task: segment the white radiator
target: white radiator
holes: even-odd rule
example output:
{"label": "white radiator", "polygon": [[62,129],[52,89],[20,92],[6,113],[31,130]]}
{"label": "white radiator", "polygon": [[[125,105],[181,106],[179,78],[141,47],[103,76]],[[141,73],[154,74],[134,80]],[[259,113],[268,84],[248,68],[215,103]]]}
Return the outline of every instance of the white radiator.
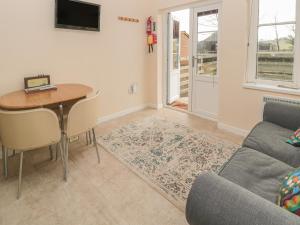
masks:
{"label": "white radiator", "polygon": [[286,98],[282,97],[266,96],[263,97],[263,102],[264,104],[268,102],[275,102],[289,104],[293,105],[300,106],[300,98],[299,100],[295,99]]}

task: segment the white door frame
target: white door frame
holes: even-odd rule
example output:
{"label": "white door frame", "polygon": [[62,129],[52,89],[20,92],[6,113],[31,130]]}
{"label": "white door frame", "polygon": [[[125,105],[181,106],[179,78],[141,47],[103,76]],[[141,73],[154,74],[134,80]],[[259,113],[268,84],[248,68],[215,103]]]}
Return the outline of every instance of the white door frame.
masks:
{"label": "white door frame", "polygon": [[[161,11],[162,19],[162,61],[163,59],[162,68],[162,97],[163,107],[174,109],[173,107],[168,106],[168,94],[167,96],[168,89],[168,85],[169,67],[168,56],[169,52],[168,47],[168,29],[169,23],[168,18],[168,14],[175,11],[183,10],[189,8],[190,10],[190,31],[194,30],[193,26],[194,20],[194,9],[207,6],[219,4],[222,9],[222,0],[208,0],[200,3],[195,3],[187,4],[175,7]],[[201,115],[196,114],[192,112],[192,88],[190,84],[189,91],[189,110],[184,112],[201,117]],[[193,68],[190,60],[189,67],[189,82],[191,83],[193,78],[192,75]],[[189,42],[189,49],[193,50],[193,36]],[[193,51],[190,51],[189,56],[191,60],[193,56]],[[220,19],[220,27],[222,21]],[[219,57],[220,50],[219,49],[218,54]],[[219,70],[219,64],[218,62],[218,72]],[[220,39],[220,32],[219,37]]]}
{"label": "white door frame", "polygon": [[[174,60],[173,49],[173,39],[173,29],[174,23],[177,19],[172,16],[170,12],[168,15],[168,27],[169,25],[168,35],[168,84],[167,103],[170,104],[174,101],[180,98],[180,75],[181,71],[180,60],[180,38],[181,40],[180,34],[180,30],[178,36],[179,34],[178,41],[179,39],[178,59],[178,68],[174,69],[174,63],[173,58]],[[178,84],[178,87],[174,86],[174,85]]]}

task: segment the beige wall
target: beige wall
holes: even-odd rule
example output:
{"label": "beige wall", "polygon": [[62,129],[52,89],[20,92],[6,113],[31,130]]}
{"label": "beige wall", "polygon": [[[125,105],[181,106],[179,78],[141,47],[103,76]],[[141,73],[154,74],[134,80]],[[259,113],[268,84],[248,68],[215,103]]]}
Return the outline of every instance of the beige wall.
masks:
{"label": "beige wall", "polygon": [[[248,5],[246,0],[223,0],[222,13],[222,27],[220,32],[221,37],[220,52],[220,89],[219,122],[228,125],[245,130],[250,130],[257,122],[261,120],[262,110],[262,99],[264,95],[281,96],[299,99],[299,97],[254,90],[245,89],[242,87],[244,80],[246,68],[246,52],[248,18]],[[162,9],[195,2],[190,0],[159,0],[159,8]]]}
{"label": "beige wall", "polygon": [[[158,35],[159,41],[158,52],[148,55],[145,37],[145,21],[148,16],[158,14],[158,10],[196,2],[192,0],[158,0],[153,2],[146,0],[89,0],[93,2],[102,4],[101,32],[90,32],[54,29],[54,0],[1,0],[0,8],[0,95],[14,90],[23,88],[23,77],[42,73],[51,74],[54,83],[76,82],[90,85],[102,91],[102,116],[145,104],[162,104],[162,68],[164,63],[162,59],[162,35]],[[261,115],[262,96],[265,94],[272,95],[276,94],[242,88],[245,71],[247,31],[247,1],[235,0],[224,0],[220,48],[221,54],[220,106],[219,121],[228,125],[248,130],[260,119]],[[118,21],[117,17],[122,16],[138,17],[142,22],[138,24],[127,23]],[[138,94],[132,96],[128,94],[129,85],[135,82],[139,84]],[[161,24],[162,19],[160,15],[157,19]],[[162,33],[161,25],[158,33]],[[299,98],[294,96],[287,96],[293,98]]]}
{"label": "beige wall", "polygon": [[221,45],[221,69],[220,92],[220,109],[219,120],[223,123],[247,130],[251,129],[257,122],[261,120],[262,104],[263,95],[280,96],[299,99],[299,96],[292,96],[276,94],[269,92],[255,90],[251,90],[242,88],[245,76],[246,68],[247,48],[246,47],[247,43],[248,25],[248,6],[247,1],[233,0],[224,0],[223,5],[223,15],[221,35],[222,42]]}
{"label": "beige wall", "polygon": [[199,1],[195,0],[157,0],[158,2],[158,6],[160,10],[162,9],[166,9],[168,8],[180,6],[188,4],[200,2],[205,1],[203,0],[197,0]]}
{"label": "beige wall", "polygon": [[[154,12],[154,6],[147,0],[88,0],[102,5],[101,26],[101,32],[92,32],[56,29],[54,27],[54,0],[0,0],[0,95],[12,91],[23,88],[23,78],[41,73],[50,74],[54,83],[84,83],[100,90],[102,94],[102,116],[145,104],[151,103],[153,94],[149,83],[153,82],[152,73],[156,74],[155,57],[147,53],[145,26],[146,18]],[[117,21],[117,16],[127,16],[141,19],[140,24]],[[139,86],[137,95],[128,95],[128,87],[135,81]]]}

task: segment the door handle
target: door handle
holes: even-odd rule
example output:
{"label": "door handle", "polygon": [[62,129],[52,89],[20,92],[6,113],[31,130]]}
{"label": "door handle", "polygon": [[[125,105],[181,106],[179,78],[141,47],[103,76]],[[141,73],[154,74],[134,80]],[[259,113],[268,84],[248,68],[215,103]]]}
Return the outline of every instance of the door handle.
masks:
{"label": "door handle", "polygon": [[192,58],[192,67],[195,67],[195,60],[201,60],[201,58],[198,58],[194,56]]}
{"label": "door handle", "polygon": [[195,67],[195,63],[196,57],[194,55],[192,58],[192,67],[194,68]]}

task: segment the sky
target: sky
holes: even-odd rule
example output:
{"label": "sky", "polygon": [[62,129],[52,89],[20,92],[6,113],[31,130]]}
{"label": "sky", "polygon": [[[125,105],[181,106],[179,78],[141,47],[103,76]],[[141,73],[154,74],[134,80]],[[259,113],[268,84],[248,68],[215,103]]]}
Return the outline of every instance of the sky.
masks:
{"label": "sky", "polygon": [[190,21],[189,19],[190,15],[190,10],[188,9],[183,10],[170,13],[176,18],[176,19],[180,21],[180,31],[185,31],[189,34],[190,31],[189,27],[190,29],[189,25]]}
{"label": "sky", "polygon": [[[172,16],[177,20],[180,21],[180,31],[186,31],[189,35],[190,29],[190,10],[188,9],[184,10],[178,11],[175,12],[172,12]],[[216,16],[214,15],[210,16],[205,16],[198,19],[198,24],[199,30],[200,28],[202,32],[209,31],[217,31],[217,29],[216,24],[217,26]],[[211,33],[203,33],[198,35],[198,41],[201,41],[207,39],[213,33],[209,32]]]}
{"label": "sky", "polygon": [[[259,23],[262,24],[279,22],[291,22],[296,20],[296,0],[260,0],[259,11]],[[276,39],[276,28],[278,33],[279,38],[286,37],[294,33],[293,30],[293,25],[280,25],[276,26],[267,26],[259,28],[259,40],[272,40]]]}
{"label": "sky", "polygon": [[296,9],[296,0],[260,0],[260,6],[259,4],[260,13],[260,23],[273,23],[275,22],[275,18],[277,18],[277,22],[295,21]]}

